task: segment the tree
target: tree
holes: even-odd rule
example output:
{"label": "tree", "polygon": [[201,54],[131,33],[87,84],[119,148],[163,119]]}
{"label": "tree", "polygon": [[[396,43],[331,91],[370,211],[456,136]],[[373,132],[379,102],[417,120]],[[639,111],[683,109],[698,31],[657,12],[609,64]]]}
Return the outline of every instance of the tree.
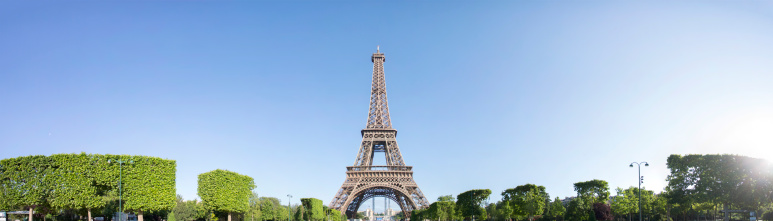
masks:
{"label": "tree", "polygon": [[614,219],[611,213],[611,211],[610,206],[604,203],[594,203],[593,205],[593,209],[596,221],[597,220],[602,220],[606,221]]}
{"label": "tree", "polygon": [[[97,173],[90,172],[104,165],[96,165],[98,161],[93,155],[82,154],[56,154],[49,157],[52,164],[54,177],[51,178],[55,181],[48,200],[51,206],[58,209],[86,209],[88,215],[88,219],[91,220],[91,210],[104,206],[101,195],[110,188],[106,185],[98,185]],[[101,180],[106,180],[103,176]]]}
{"label": "tree", "polygon": [[581,221],[588,220],[589,216],[589,208],[586,208],[586,204],[582,198],[578,197],[570,201],[567,207],[566,213],[565,215],[565,219],[571,221]]}
{"label": "tree", "polygon": [[303,206],[298,206],[295,213],[293,217],[293,220],[298,221],[302,221],[304,220],[304,216],[305,210]]}
{"label": "tree", "polygon": [[[124,164],[122,171],[123,175],[121,180],[123,184],[122,197],[124,201],[123,209],[136,212],[138,221],[143,221],[143,211],[154,211],[169,210],[174,207],[176,198],[175,182],[176,176],[176,161],[172,160],[166,160],[158,157],[115,155],[105,155],[107,160],[114,159],[123,159],[134,163]],[[113,181],[117,181],[119,177],[119,171],[121,166],[117,163],[110,163],[113,171]],[[102,166],[103,162],[96,162]]]}
{"label": "tree", "polygon": [[499,219],[506,220],[510,220],[514,213],[513,209],[510,205],[510,201],[503,201],[505,200],[501,201],[497,204],[497,212],[498,212],[497,216]]}
{"label": "tree", "polygon": [[197,212],[198,214],[197,207],[198,205],[196,201],[191,200],[187,201],[184,201],[181,195],[177,195],[176,206],[172,210],[172,214],[174,214],[175,219],[179,221],[192,221],[197,219]]}
{"label": "tree", "polygon": [[[91,209],[102,207],[117,200],[106,200],[107,194],[115,194],[121,199],[125,210],[137,212],[138,221],[143,221],[143,211],[161,211],[171,209],[175,204],[175,161],[155,157],[120,155],[82,154],[58,154],[50,156],[29,156],[0,160],[0,186],[4,207],[26,207],[31,212],[37,206],[39,211],[48,211],[53,207],[76,211],[86,211],[90,217]],[[123,190],[120,194],[116,194],[120,178]],[[114,163],[119,160],[127,164]],[[102,211],[113,210],[108,208]]]}
{"label": "tree", "polygon": [[631,215],[629,214],[635,213],[638,209],[636,202],[638,196],[630,194],[634,191],[630,189],[624,190],[620,187],[616,188],[617,195],[611,199],[611,209],[613,213],[617,215],[623,215],[623,214],[627,215],[629,220],[631,220]]}
{"label": "tree", "polygon": [[554,201],[551,203],[550,207],[550,209],[551,207],[549,216],[557,218],[558,217],[562,217],[566,211],[566,209],[563,205],[561,201],[557,196]]}
{"label": "tree", "polygon": [[595,179],[589,181],[574,183],[574,190],[578,193],[578,197],[583,198],[583,201],[589,205],[596,203],[605,203],[608,198],[610,194],[607,181]]}
{"label": "tree", "polygon": [[325,218],[325,216],[323,208],[323,204],[321,200],[314,198],[301,198],[301,201],[305,211],[304,217],[308,220],[311,221],[316,221],[321,220]]}
{"label": "tree", "polygon": [[455,200],[455,198],[451,195],[442,195],[444,196],[439,196],[437,200],[439,202],[454,202]]}
{"label": "tree", "polygon": [[462,214],[463,218],[469,218],[471,219],[475,216],[482,217],[486,217],[486,211],[481,207],[481,203],[491,194],[491,189],[473,189],[460,194],[457,197],[456,207]]}
{"label": "tree", "polygon": [[[677,204],[700,203],[718,203],[723,205],[723,210],[729,210],[732,205],[742,209],[757,210],[761,205],[773,202],[773,175],[769,162],[755,158],[733,155],[670,155],[666,163],[671,172],[667,178],[668,184],[666,191],[669,203]],[[729,220],[729,213],[725,213],[725,220]]]}
{"label": "tree", "polygon": [[426,216],[426,210],[428,209],[415,209],[411,211],[411,215],[410,219],[413,220],[417,221],[421,221],[428,218]]}
{"label": "tree", "polygon": [[198,194],[202,199],[205,208],[209,211],[216,211],[228,213],[228,221],[231,221],[232,213],[245,213],[249,207],[249,199],[255,186],[253,178],[230,171],[217,169],[209,172],[200,174],[198,180]]}
{"label": "tree", "polygon": [[457,219],[456,214],[456,205],[454,202],[446,201],[441,201],[432,203],[426,213],[428,219],[435,220],[453,220]]}
{"label": "tree", "polygon": [[268,200],[261,200],[260,203],[260,220],[275,220],[275,215],[276,217],[275,210],[275,205],[272,201]]}
{"label": "tree", "polygon": [[249,206],[248,210],[245,215],[245,218],[249,218],[250,221],[254,221],[255,219],[260,220],[261,220],[261,212],[260,207],[261,209],[260,203],[260,199],[257,193],[253,191],[249,198]]}
{"label": "tree", "polygon": [[29,211],[29,220],[32,220],[32,213],[35,206],[46,204],[46,199],[51,191],[51,185],[54,177],[51,159],[45,156],[39,155],[34,156],[27,156],[0,160],[0,176],[0,182],[4,189],[2,198],[8,208],[26,207]]}
{"label": "tree", "polygon": [[518,186],[515,188],[508,189],[502,192],[503,200],[509,201],[519,209],[515,212],[520,212],[514,215],[526,215],[532,221],[533,217],[542,213],[545,208],[546,200],[549,201],[549,196],[546,191],[544,186],[538,186],[534,184],[526,184]]}

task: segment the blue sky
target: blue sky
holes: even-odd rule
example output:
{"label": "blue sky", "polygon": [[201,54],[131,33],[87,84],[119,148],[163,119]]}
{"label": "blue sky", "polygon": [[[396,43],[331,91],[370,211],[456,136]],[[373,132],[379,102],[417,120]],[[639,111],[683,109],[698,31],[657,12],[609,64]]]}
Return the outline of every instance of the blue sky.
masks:
{"label": "blue sky", "polygon": [[528,183],[546,186],[552,197],[574,196],[572,183],[594,179],[607,180],[612,188],[636,185],[636,170],[627,166],[634,161],[648,161],[651,166],[642,170],[646,188],[661,191],[666,184],[666,157],[671,154],[732,153],[773,160],[773,3],[762,1],[655,1],[643,2],[595,1],[357,2],[249,1],[79,2],[1,2],[0,12],[0,158],[39,154],[72,153],[128,154],[156,156],[177,161],[177,192],[187,199],[196,198],[197,174],[217,169],[226,169],[254,177],[259,195],[278,197],[286,204],[286,194],[293,194],[292,204],[302,197],[316,197],[328,203],[344,180],[345,167],[353,164],[367,115],[372,65],[369,58],[379,44],[387,59],[385,66],[391,116],[405,162],[413,166],[415,179],[430,202],[441,195],[456,194],[474,188],[491,188],[493,203],[505,189]]}

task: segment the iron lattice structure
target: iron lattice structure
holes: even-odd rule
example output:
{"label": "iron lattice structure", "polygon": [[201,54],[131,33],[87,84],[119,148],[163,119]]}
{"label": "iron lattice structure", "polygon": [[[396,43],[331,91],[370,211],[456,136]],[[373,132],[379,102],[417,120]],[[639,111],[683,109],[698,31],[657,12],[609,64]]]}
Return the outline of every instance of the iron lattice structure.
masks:
{"label": "iron lattice structure", "polygon": [[[410,216],[411,211],[415,209],[428,208],[429,204],[413,178],[412,167],[405,165],[396,141],[397,130],[392,128],[387,101],[386,88],[383,65],[386,57],[379,50],[370,57],[373,63],[373,76],[369,112],[366,128],[361,130],[362,140],[360,148],[353,166],[347,167],[346,178],[340,189],[330,203],[329,207],[346,213],[348,218],[355,218],[361,204],[374,197],[386,197],[396,202],[406,217]],[[383,152],[385,156],[387,165],[373,165],[374,154]]]}

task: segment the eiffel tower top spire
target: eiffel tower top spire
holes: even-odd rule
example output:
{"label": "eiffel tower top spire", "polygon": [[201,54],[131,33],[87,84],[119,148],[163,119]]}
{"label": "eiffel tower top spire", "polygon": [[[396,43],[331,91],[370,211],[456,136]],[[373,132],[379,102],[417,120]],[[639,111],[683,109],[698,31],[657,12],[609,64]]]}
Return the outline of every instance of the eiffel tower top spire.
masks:
{"label": "eiffel tower top spire", "polygon": [[380,53],[380,49],[377,45],[377,52],[372,55],[371,59],[374,64],[373,69],[372,85],[369,112],[366,129],[392,129],[392,128],[387,99],[384,71],[383,65],[385,61],[385,57],[383,53]]}

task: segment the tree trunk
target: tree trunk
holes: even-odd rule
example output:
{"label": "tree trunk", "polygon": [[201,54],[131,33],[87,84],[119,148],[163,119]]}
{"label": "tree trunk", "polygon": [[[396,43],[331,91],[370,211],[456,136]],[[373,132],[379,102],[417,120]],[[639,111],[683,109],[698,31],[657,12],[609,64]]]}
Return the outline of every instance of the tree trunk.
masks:
{"label": "tree trunk", "polygon": [[91,210],[90,208],[87,208],[88,217],[88,221],[92,221]]}
{"label": "tree trunk", "polygon": [[[228,216],[228,221],[231,221],[231,214],[229,211]],[[138,219],[138,221],[139,221],[139,220]]]}
{"label": "tree trunk", "polygon": [[33,209],[31,205],[29,208],[29,217],[28,221],[33,221]]}
{"label": "tree trunk", "polygon": [[137,217],[137,221],[142,221],[144,220],[143,216],[143,212],[140,208],[140,210],[138,210]]}
{"label": "tree trunk", "polygon": [[729,221],[730,219],[729,214],[731,214],[727,211],[729,211],[729,203],[725,202],[723,203],[724,215],[724,221]]}

